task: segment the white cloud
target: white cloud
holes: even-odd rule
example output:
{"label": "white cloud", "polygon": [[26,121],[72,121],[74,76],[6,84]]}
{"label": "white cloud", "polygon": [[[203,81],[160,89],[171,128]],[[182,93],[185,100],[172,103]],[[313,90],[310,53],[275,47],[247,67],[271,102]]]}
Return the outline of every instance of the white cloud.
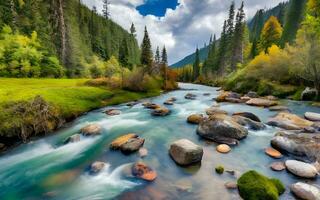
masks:
{"label": "white cloud", "polygon": [[[215,34],[219,36],[222,28],[223,20],[226,18],[228,10],[232,0],[179,0],[180,5],[175,10],[167,9],[166,15],[160,18],[150,15],[146,16],[142,16],[136,9],[137,6],[143,4],[144,0],[111,0],[110,10],[111,18],[125,29],[129,29],[132,22],[136,25],[138,41],[141,42],[143,35],[144,26],[147,25],[152,44],[154,49],[158,46],[166,45],[168,52],[170,64],[175,62],[181,59],[195,50],[196,46],[202,47],[205,42],[207,42],[211,34]],[[258,9],[265,8],[271,8],[284,0],[269,0],[261,2],[260,0],[245,0],[245,7],[247,18],[252,17]],[[88,7],[92,7],[94,5],[98,8],[98,12],[102,10],[102,0],[82,0]],[[235,0],[236,6],[240,5],[241,0]]]}

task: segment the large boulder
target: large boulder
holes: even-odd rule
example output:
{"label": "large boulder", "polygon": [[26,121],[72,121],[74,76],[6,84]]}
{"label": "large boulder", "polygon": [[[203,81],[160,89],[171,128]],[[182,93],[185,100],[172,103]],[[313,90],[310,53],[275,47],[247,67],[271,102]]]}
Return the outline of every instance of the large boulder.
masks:
{"label": "large boulder", "polygon": [[96,124],[91,124],[89,125],[88,125],[84,127],[80,130],[83,135],[86,136],[93,136],[101,134],[102,129],[100,125]]}
{"label": "large boulder", "polygon": [[310,101],[315,99],[317,95],[317,91],[318,90],[307,87],[301,94],[301,100],[306,101]]}
{"label": "large boulder", "polygon": [[168,108],[164,107],[160,107],[155,109],[154,109],[151,114],[154,116],[165,116],[170,114],[170,110]]}
{"label": "large boulder", "polygon": [[244,199],[247,200],[278,200],[280,195],[285,192],[285,187],[280,180],[276,179],[269,178],[255,171],[248,171],[239,178],[237,182],[238,187],[240,196]]}
{"label": "large boulder", "polygon": [[290,188],[292,193],[299,198],[305,200],[320,200],[320,188],[316,186],[311,185],[306,183],[298,182],[299,183],[292,184]]}
{"label": "large boulder", "polygon": [[233,145],[235,145],[236,141],[245,138],[248,134],[248,133],[247,129],[246,129],[236,122],[230,117],[225,115],[214,115],[212,116],[211,116],[207,119],[203,120],[199,125],[197,129],[197,134],[202,137],[206,139],[212,140],[216,142],[221,143]]}
{"label": "large boulder", "polygon": [[311,121],[320,121],[320,113],[308,112],[306,112],[304,116],[305,116],[305,118]]}
{"label": "large boulder", "polygon": [[143,180],[150,181],[152,181],[156,179],[157,177],[157,172],[152,169],[144,163],[142,162],[138,162],[134,164],[131,169],[132,175]]}
{"label": "large boulder", "polygon": [[234,115],[233,117],[232,115],[232,119],[239,124],[243,126],[245,126],[249,128],[249,129],[256,130],[261,130],[267,127],[261,122],[254,121],[248,118],[238,115]]}
{"label": "large boulder", "polygon": [[208,115],[223,114],[227,115],[228,114],[227,111],[222,110],[216,107],[211,107],[207,109],[206,110],[206,114]]}
{"label": "large boulder", "polygon": [[233,113],[234,117],[236,114],[236,116],[240,116],[251,119],[252,120],[257,122],[261,122],[261,119],[260,121],[259,117],[252,113],[248,112],[237,112]]}
{"label": "large boulder", "polygon": [[141,138],[130,138],[128,141],[120,146],[121,151],[125,154],[128,154],[139,150],[143,145],[145,140]]}
{"label": "large boulder", "polygon": [[80,134],[75,134],[67,138],[64,142],[64,144],[73,143],[81,141],[80,140]]}
{"label": "large boulder", "polygon": [[170,153],[170,155],[177,164],[182,165],[192,165],[190,164],[201,162],[203,154],[203,148],[186,139],[183,139],[176,141],[170,145],[169,155]]}
{"label": "large boulder", "polygon": [[315,123],[308,120],[302,118],[294,114],[285,112],[280,112],[282,113],[279,113],[274,117],[268,120],[267,124],[272,126],[276,126],[287,130],[298,130],[303,129],[311,126]]}
{"label": "large boulder", "polygon": [[137,135],[133,133],[129,133],[129,134],[124,135],[117,138],[111,142],[110,147],[111,149],[115,150],[120,149],[122,145],[128,142],[129,140],[134,138],[138,138],[138,135]]}
{"label": "large boulder", "polygon": [[302,133],[297,134],[295,133],[283,132],[279,132],[275,134],[275,135],[271,140],[271,144],[274,148],[285,152],[290,153],[296,156],[303,157],[307,157],[308,159],[320,161],[320,154],[317,152],[320,152],[320,135],[316,134]]}
{"label": "large boulder", "polygon": [[253,98],[246,102],[247,105],[255,106],[264,107],[269,107],[277,105],[278,103],[277,101],[265,99],[259,98]]}
{"label": "large boulder", "polygon": [[204,116],[203,114],[193,114],[191,115],[187,118],[187,122],[193,124],[198,124],[202,121],[203,121],[205,117]]}
{"label": "large boulder", "polygon": [[287,160],[285,163],[285,165],[288,171],[289,171],[293,174],[300,177],[305,178],[314,178],[316,177],[318,173],[316,168],[314,165],[300,161],[294,160]]}

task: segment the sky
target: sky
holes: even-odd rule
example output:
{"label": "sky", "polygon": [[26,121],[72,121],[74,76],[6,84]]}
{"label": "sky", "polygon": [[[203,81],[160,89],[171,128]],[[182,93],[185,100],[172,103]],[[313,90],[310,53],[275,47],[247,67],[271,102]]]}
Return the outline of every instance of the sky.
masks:
{"label": "sky", "polygon": [[[154,51],[158,45],[161,49],[165,45],[167,49],[168,53],[169,64],[173,64],[188,55],[194,52],[197,46],[200,48],[209,40],[211,34],[216,34],[219,39],[224,19],[226,19],[228,14],[228,10],[232,0],[110,0],[110,11],[111,19],[129,31],[132,22],[135,24],[137,31],[137,38],[140,44],[142,42],[144,26],[147,26],[153,49]],[[271,8],[285,0],[244,0],[245,5],[246,19],[252,18],[258,9]],[[102,13],[103,5],[102,0],[81,0],[90,8],[96,5],[98,12]],[[236,8],[240,6],[242,0],[235,0]]]}

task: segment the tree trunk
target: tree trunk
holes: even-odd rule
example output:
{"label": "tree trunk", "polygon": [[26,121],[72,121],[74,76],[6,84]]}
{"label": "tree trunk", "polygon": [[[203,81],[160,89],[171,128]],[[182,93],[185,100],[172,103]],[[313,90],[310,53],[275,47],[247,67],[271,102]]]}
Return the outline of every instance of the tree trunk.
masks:
{"label": "tree trunk", "polygon": [[63,65],[67,64],[66,63],[66,29],[64,17],[63,2],[63,0],[58,0],[58,10],[59,24],[60,40],[61,44],[60,49],[60,58]]}

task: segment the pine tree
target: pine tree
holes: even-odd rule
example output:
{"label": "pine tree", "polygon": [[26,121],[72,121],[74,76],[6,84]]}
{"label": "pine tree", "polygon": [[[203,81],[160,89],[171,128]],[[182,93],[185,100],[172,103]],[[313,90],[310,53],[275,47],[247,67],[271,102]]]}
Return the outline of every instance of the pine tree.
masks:
{"label": "pine tree", "polygon": [[129,53],[128,44],[126,38],[123,38],[121,45],[120,43],[119,54],[119,61],[122,67],[128,67],[129,63]]}
{"label": "pine tree", "polygon": [[258,54],[259,53],[258,50],[258,44],[257,39],[254,39],[252,43],[251,49],[250,52],[250,57],[251,59],[255,58]]}
{"label": "pine tree", "polygon": [[278,45],[280,45],[279,44],[283,29],[282,29],[281,25],[276,17],[272,16],[271,16],[265,24],[264,26],[261,34],[260,45],[261,50],[263,50],[267,53],[268,52],[268,48],[272,46],[273,44]]}
{"label": "pine tree", "polygon": [[263,28],[264,22],[264,11],[265,10],[261,9],[255,14],[254,20],[255,19],[254,21],[252,30],[250,34],[250,40],[252,43],[255,39],[256,41],[260,39],[260,35]]}
{"label": "pine tree", "polygon": [[104,15],[105,19],[109,19],[110,15],[109,7],[110,3],[110,1],[108,0],[103,0],[103,8],[102,13],[103,11],[103,17]]}
{"label": "pine tree", "polygon": [[136,29],[134,23],[132,23],[130,28],[130,32],[132,36],[136,37]]}
{"label": "pine tree", "polygon": [[215,67],[216,65],[216,35],[214,35],[213,39],[210,46],[209,47],[209,51],[208,56],[203,65],[203,74],[207,76],[211,73],[215,73],[216,71]]}
{"label": "pine tree", "polygon": [[160,52],[159,47],[158,45],[156,49],[155,60],[154,58],[155,63],[160,64],[160,58],[161,60],[160,56]]}
{"label": "pine tree", "polygon": [[228,22],[224,21],[223,29],[221,35],[219,45],[219,49],[217,59],[216,68],[218,69],[218,73],[222,74],[223,73],[225,69],[224,70],[226,59],[226,53],[227,47],[226,49],[227,41],[227,35],[226,31],[227,23]]}
{"label": "pine tree", "polygon": [[226,34],[227,54],[227,58],[228,62],[230,60],[232,56],[233,42],[235,28],[234,26],[235,8],[235,4],[233,0],[230,6],[229,13],[229,17],[227,21]]}
{"label": "pine tree", "polygon": [[168,60],[166,47],[164,46],[162,50],[161,60],[162,70],[164,82],[164,89],[168,88],[167,87],[168,74],[167,72]]}
{"label": "pine tree", "polygon": [[141,46],[141,64],[146,68],[147,72],[151,72],[151,69],[153,61],[153,56],[151,44],[147,29],[147,27],[145,27],[144,36]]}
{"label": "pine tree", "polygon": [[193,65],[193,81],[196,81],[200,74],[200,61],[199,54],[199,50],[197,47],[195,55],[195,61]]}
{"label": "pine tree", "polygon": [[292,43],[295,39],[297,32],[303,19],[306,2],[306,0],[291,0],[289,4],[289,8],[286,14],[284,28],[281,40],[281,46],[284,47],[287,42]]}

